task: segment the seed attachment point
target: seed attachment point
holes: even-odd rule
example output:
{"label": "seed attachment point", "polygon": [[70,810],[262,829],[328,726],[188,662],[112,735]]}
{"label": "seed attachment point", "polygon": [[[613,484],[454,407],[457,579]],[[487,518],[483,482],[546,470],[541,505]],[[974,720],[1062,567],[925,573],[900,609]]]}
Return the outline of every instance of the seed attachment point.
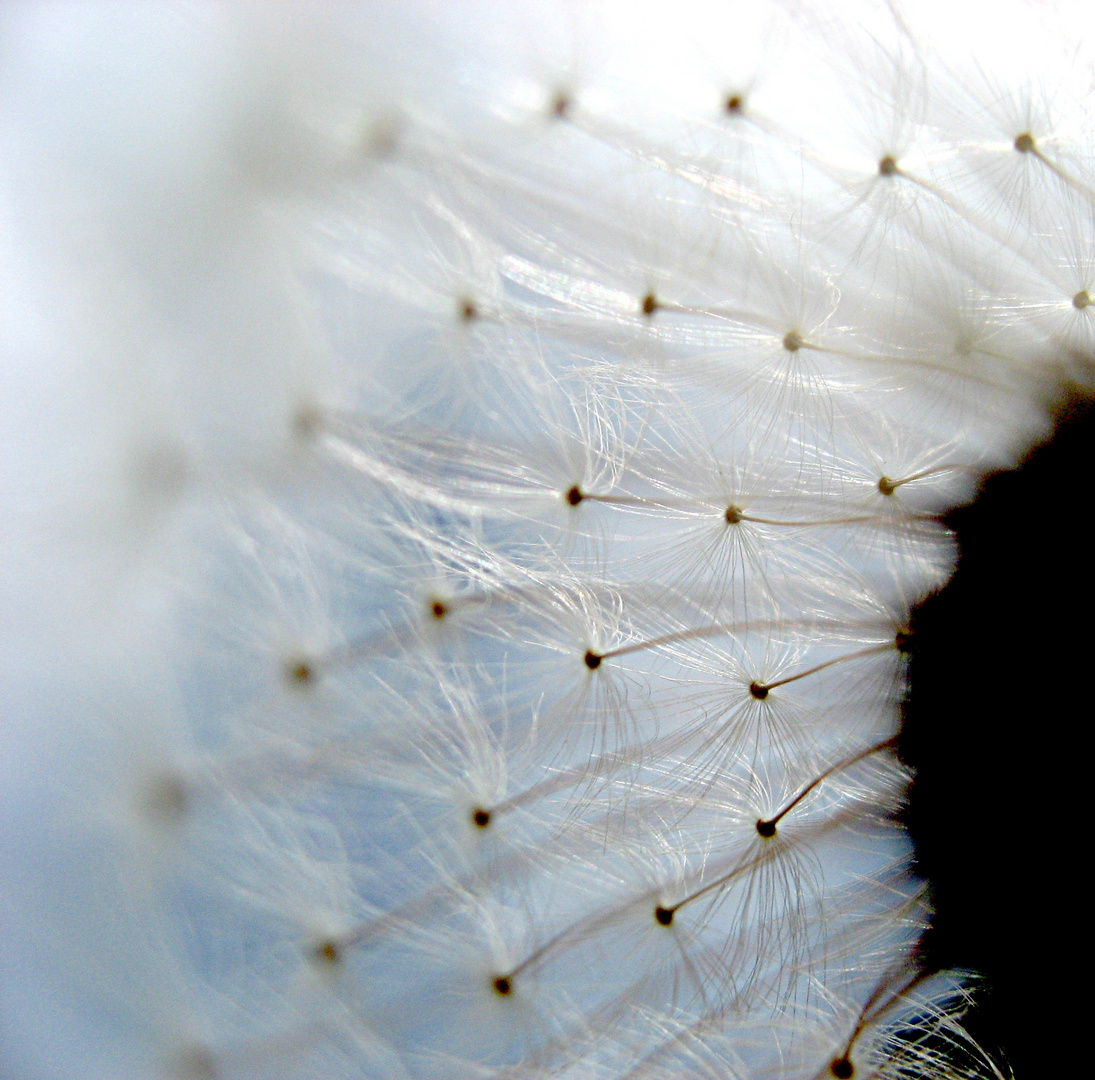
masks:
{"label": "seed attachment point", "polygon": [[318,678],[318,674],[312,662],[306,659],[300,658],[289,662],[286,666],[286,676],[291,685],[295,687],[305,687],[314,685]]}
{"label": "seed attachment point", "polygon": [[573,102],[571,96],[564,90],[558,90],[551,97],[548,104],[548,109],[549,115],[556,119],[565,119],[569,117],[573,107]]}
{"label": "seed attachment point", "polygon": [[341,951],[337,943],[330,939],[325,939],[314,946],[313,954],[315,959],[320,962],[330,965],[337,964],[341,958]]}

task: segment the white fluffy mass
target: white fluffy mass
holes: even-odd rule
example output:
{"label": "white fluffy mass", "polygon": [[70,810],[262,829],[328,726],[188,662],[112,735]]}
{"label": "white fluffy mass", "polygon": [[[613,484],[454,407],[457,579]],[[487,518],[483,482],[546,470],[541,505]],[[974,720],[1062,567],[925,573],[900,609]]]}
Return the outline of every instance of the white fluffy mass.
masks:
{"label": "white fluffy mass", "polygon": [[951,572],[954,546],[938,517],[1044,430],[1043,402],[1061,380],[1088,378],[1095,323],[1095,16],[1089,6],[798,0],[367,0],[328,4],[7,3],[0,14],[0,904],[0,1073],[13,1080],[475,1080],[993,1076],[994,1066],[961,1034],[962,978],[919,969],[915,949],[930,912],[897,813],[910,777],[894,753],[909,607]]}

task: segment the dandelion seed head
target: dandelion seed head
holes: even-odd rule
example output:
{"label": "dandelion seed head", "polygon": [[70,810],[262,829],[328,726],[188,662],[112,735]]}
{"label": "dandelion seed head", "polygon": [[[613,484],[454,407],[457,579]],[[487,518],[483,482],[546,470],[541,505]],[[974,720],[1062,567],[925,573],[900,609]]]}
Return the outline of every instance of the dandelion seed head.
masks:
{"label": "dandelion seed head", "polygon": [[976,4],[685,3],[670,16],[656,3],[384,3],[330,9],[20,5],[4,17],[0,45],[0,316],[6,702],[2,871],[12,893],[3,957],[0,1072],[23,1076],[546,1077],[885,1077],[995,1074],[960,1031],[968,998],[917,949],[931,914],[899,814],[912,776],[896,755],[905,668],[922,641],[912,604],[945,581],[957,557],[947,513],[1047,426],[1045,403],[1061,379],[1090,380],[1093,211],[1088,60],[1075,8],[1007,3],[989,20]]}

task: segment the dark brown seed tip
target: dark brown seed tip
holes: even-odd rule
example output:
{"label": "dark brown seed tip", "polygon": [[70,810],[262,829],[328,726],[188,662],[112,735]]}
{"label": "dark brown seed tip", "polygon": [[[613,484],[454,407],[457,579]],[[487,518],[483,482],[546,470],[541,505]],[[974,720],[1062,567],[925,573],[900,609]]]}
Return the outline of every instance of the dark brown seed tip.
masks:
{"label": "dark brown seed tip", "polygon": [[569,114],[572,108],[572,101],[570,95],[563,91],[558,91],[552,97],[549,103],[549,113],[554,117],[560,119],[566,118]]}
{"label": "dark brown seed tip", "polygon": [[297,409],[292,418],[292,427],[295,434],[301,439],[310,440],[316,437],[321,431],[324,417],[321,410],[317,405],[304,405]]}
{"label": "dark brown seed tip", "polygon": [[302,659],[290,662],[287,666],[287,675],[291,683],[298,686],[310,685],[316,681],[316,671],[310,662]]}
{"label": "dark brown seed tip", "polygon": [[314,952],[317,959],[325,963],[334,964],[338,962],[340,958],[340,951],[337,943],[329,939],[327,939],[318,944],[315,948]]}

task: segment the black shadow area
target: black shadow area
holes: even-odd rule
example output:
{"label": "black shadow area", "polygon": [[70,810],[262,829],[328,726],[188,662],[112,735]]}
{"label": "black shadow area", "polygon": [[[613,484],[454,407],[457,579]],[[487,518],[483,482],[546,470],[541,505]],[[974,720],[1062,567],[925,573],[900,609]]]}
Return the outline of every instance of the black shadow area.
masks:
{"label": "black shadow area", "polygon": [[1019,1080],[1089,1074],[1088,1030],[1079,1013],[1090,992],[1091,917],[1091,797],[1095,790],[1089,750],[1095,705],[1095,404],[1072,395],[1059,409],[1053,438],[1032,450],[1017,470],[987,476],[976,501],[944,518],[958,536],[960,555],[953,581],[916,608],[901,753],[916,772],[906,819],[916,844],[918,871],[930,881],[937,913],[924,944],[924,959],[930,966],[970,968],[985,976],[964,1026],[989,1050],[1000,1051]]}

